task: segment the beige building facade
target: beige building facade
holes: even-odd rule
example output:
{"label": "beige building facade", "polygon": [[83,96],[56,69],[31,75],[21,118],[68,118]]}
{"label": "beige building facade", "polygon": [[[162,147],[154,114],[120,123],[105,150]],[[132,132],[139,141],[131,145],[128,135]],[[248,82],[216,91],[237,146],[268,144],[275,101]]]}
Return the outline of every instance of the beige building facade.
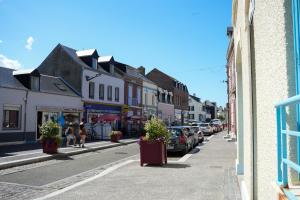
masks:
{"label": "beige building facade", "polygon": [[234,63],[236,67],[236,87],[237,135],[237,150],[236,169],[240,182],[240,187],[243,199],[254,199],[263,200],[278,199],[277,174],[277,141],[275,104],[290,97],[295,95],[295,70],[293,53],[292,6],[292,0],[274,0],[270,1],[262,0],[232,0],[232,20],[234,43],[234,50],[235,54]]}

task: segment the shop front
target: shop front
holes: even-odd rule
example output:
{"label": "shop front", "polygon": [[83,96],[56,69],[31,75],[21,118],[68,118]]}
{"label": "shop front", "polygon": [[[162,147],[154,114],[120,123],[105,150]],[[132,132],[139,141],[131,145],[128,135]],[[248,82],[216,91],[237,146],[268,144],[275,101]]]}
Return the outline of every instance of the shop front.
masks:
{"label": "shop front", "polygon": [[48,107],[44,106],[42,107],[37,107],[37,128],[36,126],[37,132],[37,139],[39,138],[41,134],[40,133],[39,128],[42,124],[46,122],[51,121],[58,123],[62,126],[62,131],[66,129],[69,124],[72,124],[74,127],[74,132],[78,131],[78,129],[81,117],[83,111],[81,109],[75,108],[55,107]]}
{"label": "shop front", "polygon": [[126,134],[130,137],[134,136],[138,136],[140,135],[142,130],[143,124],[142,110],[138,108],[129,108],[129,110],[128,111],[123,113],[123,118],[125,123],[123,129],[126,130]]}
{"label": "shop front", "polygon": [[110,135],[111,131],[116,130],[121,130],[121,120],[122,106],[120,105],[108,105],[104,104],[88,103],[84,103],[84,119],[86,123],[86,128],[89,134],[93,135],[93,138],[96,139],[106,140],[110,138]]}

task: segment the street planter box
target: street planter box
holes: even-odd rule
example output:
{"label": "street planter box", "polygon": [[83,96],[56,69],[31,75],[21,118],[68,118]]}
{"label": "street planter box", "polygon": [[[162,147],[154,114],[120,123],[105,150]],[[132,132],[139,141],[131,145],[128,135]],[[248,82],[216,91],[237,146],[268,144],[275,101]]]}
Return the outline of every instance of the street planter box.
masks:
{"label": "street planter box", "polygon": [[143,166],[146,162],[146,164],[155,165],[160,165],[167,164],[167,157],[166,144],[160,141],[151,142],[149,141],[145,141],[141,140],[140,143],[140,165]]}
{"label": "street planter box", "polygon": [[43,152],[44,153],[51,154],[55,154],[59,151],[57,151],[58,149],[58,145],[55,139],[46,139],[42,142]]}

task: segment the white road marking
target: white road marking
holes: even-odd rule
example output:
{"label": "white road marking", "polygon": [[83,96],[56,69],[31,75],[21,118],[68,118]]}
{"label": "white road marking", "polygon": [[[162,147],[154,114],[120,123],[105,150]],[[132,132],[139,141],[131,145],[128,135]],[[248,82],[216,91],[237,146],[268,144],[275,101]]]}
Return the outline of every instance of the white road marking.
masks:
{"label": "white road marking", "polygon": [[131,163],[135,161],[133,160],[130,160],[123,162],[113,166],[105,170],[99,174],[90,178],[84,180],[80,182],[76,183],[75,184],[62,189],[49,194],[43,197],[41,197],[34,200],[44,200],[50,198],[51,198],[58,195],[73,189],[87,183],[92,181],[96,179],[104,176],[118,169],[119,168]]}
{"label": "white road marking", "polygon": [[130,158],[136,157],[136,156],[140,154],[136,154],[131,156],[115,161],[114,162],[103,165],[97,167],[83,172],[78,174],[76,174],[72,176],[70,176],[66,178],[58,180],[54,182],[49,183],[45,185],[43,185],[43,187],[46,186],[50,186],[63,180],[78,176],[79,175],[83,173],[87,173],[94,170],[101,168],[104,168],[108,166],[113,165],[120,162],[124,160],[126,160]]}
{"label": "white road marking", "polygon": [[209,141],[214,137],[214,136],[215,135],[212,135],[206,139]]}

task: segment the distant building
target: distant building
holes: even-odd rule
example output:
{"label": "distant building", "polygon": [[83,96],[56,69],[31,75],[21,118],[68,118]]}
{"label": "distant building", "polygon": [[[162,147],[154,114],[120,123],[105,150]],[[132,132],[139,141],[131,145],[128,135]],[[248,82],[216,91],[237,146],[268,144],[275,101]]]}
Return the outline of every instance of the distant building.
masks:
{"label": "distant building", "polygon": [[228,26],[227,31],[227,35],[230,41],[228,46],[226,58],[227,58],[227,63],[226,67],[227,75],[227,91],[229,103],[229,114],[228,119],[229,127],[228,127],[230,132],[234,133],[236,136],[236,70],[234,60],[234,56],[235,56],[234,52],[234,48],[233,28]]}
{"label": "distant building", "polygon": [[153,117],[157,117],[158,105],[158,86],[153,82],[147,78],[146,79],[145,72],[145,68],[143,67],[139,67],[138,69],[141,75],[142,75],[143,85],[143,90],[142,94],[143,98],[142,97],[143,114],[143,118],[144,122],[147,120],[151,119]]}
{"label": "distant building", "polygon": [[187,86],[180,82],[174,78],[166,74],[155,68],[145,76],[155,83],[164,91],[168,91],[168,93],[162,93],[162,99],[168,102],[169,101],[173,102],[175,111],[175,123],[178,124],[182,124],[188,120],[188,99],[189,95]]}
{"label": "distant building", "polygon": [[[173,93],[167,90],[161,89],[163,88],[158,87],[158,117],[165,122],[165,124],[169,126],[175,123],[175,112],[174,105],[172,99]],[[169,95],[169,99],[168,97]]]}
{"label": "distant building", "polygon": [[200,122],[205,122],[206,120],[206,113],[203,109],[203,103],[202,103],[200,98],[196,97],[195,93],[194,95],[189,95],[189,121],[191,122],[195,121]]}
{"label": "distant building", "polygon": [[143,77],[136,68],[133,67],[123,63],[117,62],[116,63],[116,68],[121,71],[123,72],[122,76],[125,82],[124,85],[124,109],[125,107],[123,114],[123,130],[130,136],[139,135],[142,127],[143,127],[143,119],[142,100],[143,78]]}
{"label": "distant building", "polygon": [[207,99],[204,103],[203,108],[204,106],[204,110],[206,113],[206,121],[210,121],[212,119],[216,119],[217,117],[217,107],[216,102],[212,102],[208,100]]}
{"label": "distant building", "polygon": [[62,126],[71,122],[78,125],[82,116],[83,108],[81,98],[62,78],[39,74],[37,70],[22,73],[16,72],[14,77],[13,74],[13,70],[5,68],[0,68],[0,91],[1,95],[0,102],[0,120],[2,123],[0,130],[0,144],[7,143],[22,143],[35,141],[40,137],[39,126],[44,122],[51,120],[57,122],[63,122]]}
{"label": "distant building", "polygon": [[[84,104],[84,120],[88,123],[92,124],[99,123],[104,123],[108,125],[113,129],[118,130],[121,128],[122,109],[124,102],[124,81],[120,73],[113,71],[115,64],[113,58],[103,59],[98,54],[97,49],[82,50],[78,51],[60,44],[58,44],[40,65],[37,69],[41,74],[46,74],[52,76],[62,77],[68,85],[69,84],[74,90],[74,91],[80,95]],[[106,71],[101,65],[105,68],[107,63],[109,63],[110,70]]]}

